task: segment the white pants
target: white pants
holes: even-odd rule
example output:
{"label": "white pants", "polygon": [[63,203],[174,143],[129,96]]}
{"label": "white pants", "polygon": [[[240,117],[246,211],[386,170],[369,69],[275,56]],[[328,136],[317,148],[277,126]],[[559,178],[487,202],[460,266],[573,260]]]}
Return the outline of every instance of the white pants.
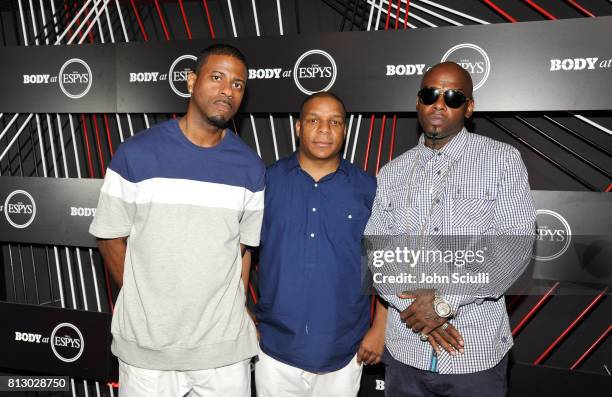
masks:
{"label": "white pants", "polygon": [[214,397],[218,396],[229,397],[251,397],[251,385],[250,358],[238,363],[223,367],[204,370],[182,371],[175,371],[169,370],[165,371],[145,369],[132,366],[119,359],[119,397],[181,397],[185,396]]}
{"label": "white pants", "polygon": [[357,363],[356,356],[344,367],[336,371],[324,373],[312,373],[275,360],[260,350],[258,356],[258,360],[255,365],[255,378],[257,397],[356,397],[359,390],[362,371],[362,365]]}

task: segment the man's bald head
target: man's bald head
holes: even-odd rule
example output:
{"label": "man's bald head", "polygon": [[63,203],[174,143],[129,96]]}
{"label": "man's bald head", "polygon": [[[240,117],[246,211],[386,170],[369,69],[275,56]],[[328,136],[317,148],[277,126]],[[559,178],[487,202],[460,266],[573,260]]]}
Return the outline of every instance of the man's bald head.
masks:
{"label": "man's bald head", "polygon": [[452,76],[454,81],[459,85],[461,89],[468,98],[472,98],[473,88],[473,84],[472,79],[469,73],[455,62],[448,61],[446,62],[438,63],[429,69],[424,75],[421,82],[421,87],[429,86],[428,82],[432,80],[439,81],[441,76],[448,75]]}
{"label": "man's bald head", "polygon": [[[416,97],[416,107],[418,119],[426,137],[425,144],[431,147],[439,148],[443,146],[464,128],[465,119],[470,118],[474,109],[474,102],[472,98],[473,84],[469,73],[457,64],[453,62],[443,62],[432,67],[425,74],[421,82],[421,89],[432,90],[435,96],[433,100],[422,101],[420,92]],[[461,91],[467,100],[460,99],[461,104],[457,106],[449,106],[446,101],[446,93],[452,96],[461,94],[453,94],[452,91]]]}

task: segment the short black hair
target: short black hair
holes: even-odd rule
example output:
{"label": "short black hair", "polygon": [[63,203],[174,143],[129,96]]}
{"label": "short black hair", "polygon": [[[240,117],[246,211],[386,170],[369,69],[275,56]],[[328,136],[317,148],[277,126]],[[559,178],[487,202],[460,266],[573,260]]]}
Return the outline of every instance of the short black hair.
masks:
{"label": "short black hair", "polygon": [[305,98],[302,103],[300,107],[299,119],[301,120],[302,116],[303,110],[307,103],[314,99],[321,98],[330,98],[338,102],[341,106],[344,116],[346,116],[346,108],[343,101],[335,94],[331,92],[327,91],[323,91],[314,93]]}
{"label": "short black hair", "polygon": [[242,62],[247,70],[248,68],[246,59],[242,52],[235,47],[227,44],[213,44],[203,50],[202,51],[199,57],[195,73],[199,72],[201,67],[206,63],[207,59],[210,55],[225,55],[230,56],[236,58]]}

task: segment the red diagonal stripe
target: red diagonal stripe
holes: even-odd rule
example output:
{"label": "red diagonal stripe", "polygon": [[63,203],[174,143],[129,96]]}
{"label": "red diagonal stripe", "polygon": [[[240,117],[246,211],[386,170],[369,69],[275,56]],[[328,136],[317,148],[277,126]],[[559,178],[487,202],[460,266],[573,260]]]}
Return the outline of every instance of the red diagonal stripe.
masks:
{"label": "red diagonal stripe", "polygon": [[580,11],[586,15],[590,17],[594,17],[596,16],[575,1],[573,0],[566,0],[566,2],[573,6]]}
{"label": "red diagonal stripe", "polygon": [[170,36],[162,12],[161,8],[159,4],[158,0],[154,0],[155,6],[161,23],[165,36],[166,40],[168,41],[170,40]]}
{"label": "red diagonal stripe", "polygon": [[386,115],[383,115],[380,132],[378,149],[377,153],[376,168],[376,174],[378,174],[380,167],[380,163],[382,151],[383,142],[384,138],[385,130],[386,119]]}
{"label": "red diagonal stripe", "polygon": [[572,365],[569,370],[575,370],[594,349],[606,338],[612,329],[612,325],[610,325],[589,347]]}
{"label": "red diagonal stripe", "polygon": [[374,125],[375,117],[373,114],[371,117],[367,143],[363,167],[364,171],[367,171],[367,167],[369,158],[369,152],[371,147],[371,143]]}
{"label": "red diagonal stripe", "polygon": [[111,157],[114,155],[114,151],[111,138],[109,125],[108,121],[107,114],[104,114],[103,116],[105,128],[107,136],[107,140]]}
{"label": "red diagonal stripe", "polygon": [[183,2],[183,0],[179,0],[179,4],[183,20],[188,38],[190,41],[192,38],[192,34],[190,28],[185,12]]}
{"label": "red diagonal stripe", "polygon": [[553,342],[534,362],[534,365],[539,365],[552,351],[577,325],[592,309],[605,295],[609,288],[610,287],[606,287],[603,291],[601,291],[577,317]]}
{"label": "red diagonal stripe", "polygon": [[492,9],[498,13],[507,20],[513,23],[517,22],[517,21],[514,17],[510,16],[507,12],[502,9],[497,5],[491,1],[489,0],[482,0],[488,5],[489,5]]}
{"label": "red diagonal stripe", "polygon": [[83,114],[81,115],[82,125],[82,129],[85,142],[86,146],[87,154],[88,165],[89,177],[92,178],[94,177],[93,163],[92,160],[91,151],[89,142],[87,129],[85,115]]}
{"label": "red diagonal stripe", "polygon": [[534,1],[530,0],[524,0],[526,3],[539,12],[547,18],[551,20],[556,20],[557,18],[553,15],[537,4]]}
{"label": "red diagonal stripe", "polygon": [[133,9],[139,26],[142,34],[145,41],[148,41],[148,36],[145,31],[144,26],[140,17],[140,15],[136,6],[134,3],[134,0],[130,0],[131,5]]}
{"label": "red diagonal stripe", "polygon": [[408,14],[409,10],[410,0],[407,0],[406,2],[404,24],[404,29],[408,28],[407,27],[408,21]]}
{"label": "red diagonal stripe", "polygon": [[390,19],[391,14],[391,10],[392,0],[389,0],[388,3],[387,13],[385,25],[385,30],[388,30]]}
{"label": "red diagonal stripe", "polygon": [[205,10],[208,22],[209,29],[211,34],[211,38],[214,39],[215,39],[215,34],[213,26],[211,17],[208,6],[207,1],[208,0],[203,0],[203,3]]}
{"label": "red diagonal stripe", "polygon": [[557,281],[540,299],[532,308],[523,318],[512,331],[512,337],[516,336],[518,333],[524,326],[537,312],[544,304],[549,298],[554,291],[559,287],[560,283]]}
{"label": "red diagonal stripe", "polygon": [[96,140],[96,143],[99,159],[102,178],[105,174],[105,165],[104,158],[102,153],[100,136],[99,131],[96,114],[92,114],[93,121],[94,125],[95,136]]}

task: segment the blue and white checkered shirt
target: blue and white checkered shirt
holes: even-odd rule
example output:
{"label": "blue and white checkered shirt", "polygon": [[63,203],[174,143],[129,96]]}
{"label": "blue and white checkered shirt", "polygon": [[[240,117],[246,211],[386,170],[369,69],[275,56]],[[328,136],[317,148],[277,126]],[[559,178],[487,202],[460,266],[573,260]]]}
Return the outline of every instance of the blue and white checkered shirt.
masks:
{"label": "blue and white checkered shirt", "polygon": [[[424,136],[420,138],[418,145],[395,159],[381,169],[378,178],[378,187],[371,217],[365,231],[365,235],[518,235],[533,236],[535,231],[535,209],[529,185],[527,172],[518,151],[510,145],[468,132],[464,129],[440,150],[433,150],[424,145]],[[512,337],[504,300],[497,295],[488,297],[453,296],[447,297],[457,314],[450,322],[462,335],[465,341],[465,353],[454,356],[444,352],[437,357],[437,371],[442,374],[472,373],[488,369],[498,364],[513,345]],[[400,314],[412,301],[385,294],[389,307],[386,335],[386,347],[396,360],[423,370],[432,370],[433,350],[428,342],[424,342],[400,320]]]}

